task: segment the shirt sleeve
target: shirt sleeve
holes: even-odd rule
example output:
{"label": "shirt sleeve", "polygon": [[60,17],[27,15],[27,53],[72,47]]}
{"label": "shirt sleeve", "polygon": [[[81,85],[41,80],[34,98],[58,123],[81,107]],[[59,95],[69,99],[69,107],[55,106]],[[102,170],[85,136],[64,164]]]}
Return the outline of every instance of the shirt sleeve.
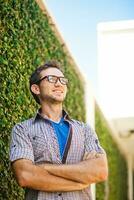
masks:
{"label": "shirt sleeve", "polygon": [[85,152],[97,151],[95,152],[100,153],[105,153],[104,149],[102,148],[98,139],[98,137],[95,131],[87,124],[86,123],[84,127],[85,137]]}
{"label": "shirt sleeve", "polygon": [[32,161],[33,162],[34,162],[34,158],[32,145],[30,139],[29,139],[27,131],[23,124],[17,124],[12,130],[11,138],[10,151],[10,161],[12,162],[19,159],[27,159]]}

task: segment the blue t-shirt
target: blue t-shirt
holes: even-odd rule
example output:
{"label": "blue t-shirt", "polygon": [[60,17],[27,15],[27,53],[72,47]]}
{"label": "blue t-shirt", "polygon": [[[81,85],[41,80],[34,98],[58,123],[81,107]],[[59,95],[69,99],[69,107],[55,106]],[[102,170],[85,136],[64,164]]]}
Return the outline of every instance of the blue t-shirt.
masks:
{"label": "blue t-shirt", "polygon": [[55,131],[56,135],[57,136],[59,145],[61,158],[63,157],[64,151],[66,144],[68,136],[69,130],[69,123],[66,121],[65,121],[63,117],[62,117],[59,123],[57,123],[53,121],[51,121],[53,127]]}

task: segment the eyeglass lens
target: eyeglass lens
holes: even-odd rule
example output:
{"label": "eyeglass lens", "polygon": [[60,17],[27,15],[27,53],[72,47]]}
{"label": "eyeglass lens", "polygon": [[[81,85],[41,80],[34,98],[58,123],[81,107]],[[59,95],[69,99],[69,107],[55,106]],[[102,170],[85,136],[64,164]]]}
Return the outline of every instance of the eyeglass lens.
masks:
{"label": "eyeglass lens", "polygon": [[51,76],[47,76],[48,81],[52,83],[57,83],[58,79],[61,83],[62,84],[66,85],[68,82],[68,80],[64,77],[60,77],[49,75]]}

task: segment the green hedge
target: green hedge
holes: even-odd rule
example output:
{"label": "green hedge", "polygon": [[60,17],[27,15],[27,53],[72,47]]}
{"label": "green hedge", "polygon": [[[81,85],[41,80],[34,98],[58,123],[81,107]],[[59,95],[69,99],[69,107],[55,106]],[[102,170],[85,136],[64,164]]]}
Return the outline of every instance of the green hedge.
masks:
{"label": "green hedge", "polygon": [[52,30],[47,17],[39,8],[37,4],[34,0],[26,0],[22,1],[18,0],[1,0],[0,9],[1,20],[0,29],[0,44],[1,48],[0,53],[0,87],[1,91],[0,100],[0,171],[0,178],[1,182],[0,187],[0,200],[23,200],[23,191],[17,186],[10,169],[10,165],[8,156],[9,152],[9,143],[11,130],[14,124],[30,117],[36,112],[37,106],[32,97],[29,91],[28,79],[32,71],[38,66],[46,61],[46,60],[55,59],[61,63],[67,76],[71,82],[69,86],[69,91],[64,106],[72,117],[76,118],[79,120],[85,121],[84,93],[83,86],[77,74],[64,51],[62,46],[56,37],[54,32]]}
{"label": "green hedge", "polygon": [[110,129],[109,129],[105,119],[97,105],[96,104],[95,115],[95,125],[96,131],[98,135],[100,141],[105,150],[106,150],[108,158],[109,172],[109,177],[108,181],[104,183],[100,183],[96,185],[96,190],[97,200],[127,200],[127,166],[124,158],[121,154],[116,144],[111,136]]}
{"label": "green hedge", "polygon": [[[22,200],[23,198],[23,191],[17,186],[10,169],[10,165],[8,156],[9,152],[9,143],[11,130],[14,124],[30,117],[36,112],[37,106],[32,97],[29,91],[28,80],[30,74],[35,68],[47,60],[54,59],[58,60],[63,66],[66,76],[70,79],[71,83],[69,86],[69,91],[64,106],[72,117],[76,118],[79,120],[85,121],[84,91],[83,86],[78,78],[78,76],[64,51],[62,46],[54,34],[48,21],[48,17],[44,14],[43,14],[34,0],[26,0],[22,1],[18,0],[1,0],[0,9],[1,22],[0,27],[0,83],[1,94],[0,97],[0,169],[0,178],[1,182],[0,187],[0,200],[15,200],[13,199]],[[116,145],[113,141],[103,117],[98,109],[96,109],[96,129],[103,147],[106,149],[108,155],[109,165],[109,182],[102,184],[97,184],[97,200],[105,199],[106,190],[109,191],[109,195],[108,200],[127,200],[127,171],[126,164]]]}

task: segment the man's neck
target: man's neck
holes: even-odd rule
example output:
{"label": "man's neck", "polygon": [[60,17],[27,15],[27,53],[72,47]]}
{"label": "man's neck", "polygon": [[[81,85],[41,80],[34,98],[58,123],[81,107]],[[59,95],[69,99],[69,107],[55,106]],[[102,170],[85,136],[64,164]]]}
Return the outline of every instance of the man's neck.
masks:
{"label": "man's neck", "polygon": [[42,105],[41,106],[41,115],[48,118],[52,120],[52,121],[59,122],[62,116],[62,104],[50,104],[46,103]]}

